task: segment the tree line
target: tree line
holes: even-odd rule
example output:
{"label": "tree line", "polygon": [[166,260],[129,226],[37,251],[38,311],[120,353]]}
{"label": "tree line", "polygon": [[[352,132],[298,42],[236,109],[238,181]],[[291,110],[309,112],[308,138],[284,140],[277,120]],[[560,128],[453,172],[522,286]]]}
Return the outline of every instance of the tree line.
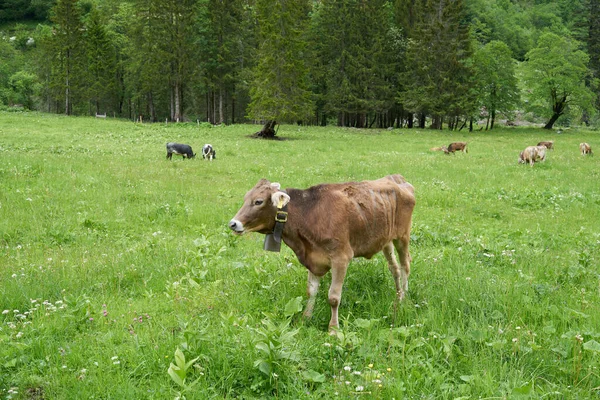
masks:
{"label": "tree line", "polygon": [[517,113],[544,120],[547,129],[556,123],[598,123],[600,62],[600,0],[175,0],[8,0],[0,9],[0,106],[21,105],[26,108],[70,115],[101,114],[148,121],[206,121],[217,125],[259,120],[272,127],[273,121],[358,127],[422,127],[458,129],[472,129],[475,122],[484,120],[485,129],[493,129],[498,114],[511,121]]}

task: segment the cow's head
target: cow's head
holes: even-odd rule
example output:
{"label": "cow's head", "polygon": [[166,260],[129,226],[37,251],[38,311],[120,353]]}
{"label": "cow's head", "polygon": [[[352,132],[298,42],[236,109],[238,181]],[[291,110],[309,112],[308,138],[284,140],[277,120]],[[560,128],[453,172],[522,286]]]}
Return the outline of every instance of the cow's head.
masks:
{"label": "cow's head", "polygon": [[265,179],[261,179],[251,190],[247,192],[244,198],[244,203],[233,219],[229,223],[229,227],[237,234],[242,234],[250,232],[271,233],[275,224],[275,217],[278,206],[283,207],[289,202],[290,198],[285,192],[281,191],[279,183],[272,183]]}
{"label": "cow's head", "polygon": [[525,163],[524,151],[522,151],[521,153],[520,151],[518,162],[519,164],[524,163]]}

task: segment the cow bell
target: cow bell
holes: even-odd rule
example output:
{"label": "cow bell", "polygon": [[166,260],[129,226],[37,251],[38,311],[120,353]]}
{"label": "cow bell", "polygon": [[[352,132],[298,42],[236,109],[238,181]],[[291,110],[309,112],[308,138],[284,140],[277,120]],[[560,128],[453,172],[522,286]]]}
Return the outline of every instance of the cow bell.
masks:
{"label": "cow bell", "polygon": [[276,241],[273,234],[267,234],[265,235],[264,246],[264,250],[275,252],[280,252],[281,246],[281,241]]}

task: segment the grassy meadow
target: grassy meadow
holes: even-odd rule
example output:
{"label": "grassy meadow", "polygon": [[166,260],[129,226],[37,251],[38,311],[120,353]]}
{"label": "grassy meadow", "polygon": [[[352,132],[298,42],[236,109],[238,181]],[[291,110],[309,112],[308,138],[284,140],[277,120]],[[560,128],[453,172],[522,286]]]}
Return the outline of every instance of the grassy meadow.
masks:
{"label": "grassy meadow", "polygon": [[[553,133],[537,128],[507,128],[477,133],[421,130],[365,130],[284,125],[277,134],[288,140],[266,141],[248,138],[259,126],[245,125],[214,127],[192,124],[137,124],[122,120],[67,117],[35,113],[0,113],[0,399],[23,399],[314,398],[434,399],[523,398],[566,399],[600,398],[600,157],[582,157],[577,146],[584,140],[600,153],[600,134],[575,128]],[[282,183],[282,187],[305,188],[318,183],[373,179],[398,172],[415,186],[417,200],[411,242],[412,268],[407,299],[394,308],[394,285],[383,256],[353,260],[346,277],[340,310],[341,331],[334,337],[326,333],[331,310],[327,302],[328,276],[323,279],[312,320],[304,321],[298,311],[306,302],[306,271],[287,247],[276,253],[262,251],[263,235],[232,236],[227,227],[246,193],[261,177]],[[199,153],[204,143],[212,143],[218,153],[216,161],[166,159],[166,141],[188,143]],[[516,164],[520,150],[541,140],[554,140],[556,149],[534,167]],[[469,154],[445,155],[428,149],[460,140],[469,142]]]}

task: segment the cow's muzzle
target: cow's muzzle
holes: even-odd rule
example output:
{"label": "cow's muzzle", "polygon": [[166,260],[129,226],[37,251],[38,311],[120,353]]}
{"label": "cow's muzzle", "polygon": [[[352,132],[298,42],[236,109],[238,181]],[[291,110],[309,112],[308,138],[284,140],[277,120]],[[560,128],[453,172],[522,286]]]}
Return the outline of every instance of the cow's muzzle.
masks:
{"label": "cow's muzzle", "polygon": [[243,224],[239,221],[235,219],[232,219],[229,223],[228,225],[230,229],[234,231],[234,233],[238,234],[242,234],[244,233],[244,229]]}

